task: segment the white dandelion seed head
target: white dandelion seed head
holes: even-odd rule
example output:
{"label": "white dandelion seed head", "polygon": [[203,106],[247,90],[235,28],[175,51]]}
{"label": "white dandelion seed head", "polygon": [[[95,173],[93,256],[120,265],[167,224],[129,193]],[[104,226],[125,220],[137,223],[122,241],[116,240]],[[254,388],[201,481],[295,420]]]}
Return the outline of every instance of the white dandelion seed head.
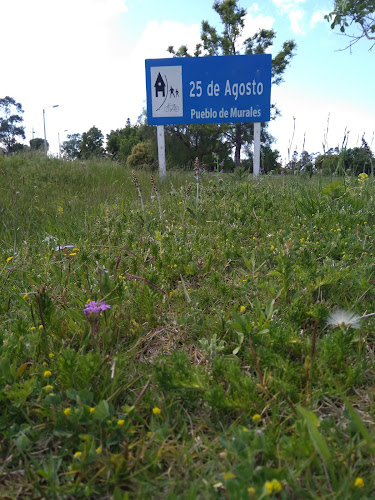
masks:
{"label": "white dandelion seed head", "polygon": [[361,317],[353,313],[342,310],[333,311],[329,316],[327,320],[327,326],[336,327],[340,327],[358,329],[360,328],[360,323]]}

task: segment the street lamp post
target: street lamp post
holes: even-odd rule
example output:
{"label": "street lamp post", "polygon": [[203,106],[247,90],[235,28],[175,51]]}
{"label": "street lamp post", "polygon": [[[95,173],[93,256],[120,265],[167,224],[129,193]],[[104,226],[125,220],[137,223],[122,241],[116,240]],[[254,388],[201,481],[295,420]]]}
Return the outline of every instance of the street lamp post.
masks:
{"label": "street lamp post", "polygon": [[52,105],[54,106],[49,106],[45,108],[43,108],[43,116],[44,134],[44,140],[45,154],[47,157],[47,144],[46,133],[45,116],[45,110],[49,108],[55,108],[60,106],[58,105]]}

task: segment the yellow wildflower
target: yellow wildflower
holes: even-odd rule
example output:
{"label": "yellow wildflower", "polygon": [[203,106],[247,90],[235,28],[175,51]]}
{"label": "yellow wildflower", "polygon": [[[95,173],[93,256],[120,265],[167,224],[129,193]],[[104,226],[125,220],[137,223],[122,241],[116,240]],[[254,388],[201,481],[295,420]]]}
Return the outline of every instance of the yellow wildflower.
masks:
{"label": "yellow wildflower", "polygon": [[41,326],[40,324],[38,328],[40,329],[38,330],[43,330],[44,328],[45,327],[41,324]]}
{"label": "yellow wildflower", "polygon": [[226,472],[228,473],[224,473],[222,476],[224,480],[233,479],[236,477],[232,472]]}
{"label": "yellow wildflower", "polygon": [[361,477],[357,477],[354,482],[354,486],[361,489],[362,488],[364,487],[364,481]]}
{"label": "yellow wildflower", "polygon": [[53,389],[53,386],[51,385],[46,385],[45,388],[46,391],[49,392]]}
{"label": "yellow wildflower", "polygon": [[240,313],[244,313],[246,311],[246,307],[242,305],[240,308]]}
{"label": "yellow wildflower", "polygon": [[261,416],[258,414],[254,414],[252,417],[253,422],[255,423],[259,423],[261,420]]}
{"label": "yellow wildflower", "polygon": [[11,256],[7,258],[6,261],[7,262],[8,262],[12,261],[14,257],[12,256]]}
{"label": "yellow wildflower", "polygon": [[366,173],[362,173],[358,175],[358,180],[361,184],[362,181],[362,183],[366,181],[367,179],[368,181],[368,175]]}
{"label": "yellow wildflower", "polygon": [[45,372],[44,370],[43,377],[50,377],[52,375],[51,371],[47,370]]}
{"label": "yellow wildflower", "polygon": [[251,487],[249,487],[247,491],[251,498],[255,496],[256,491],[255,488]]}
{"label": "yellow wildflower", "polygon": [[95,409],[94,407],[90,407],[89,409],[90,413],[92,413],[96,410]]}
{"label": "yellow wildflower", "polygon": [[51,359],[55,356],[54,353],[50,352],[52,353],[49,353],[49,358]]}
{"label": "yellow wildflower", "polygon": [[124,425],[125,421],[126,420],[120,419],[118,420],[117,421],[117,425],[121,427]]}
{"label": "yellow wildflower", "polygon": [[63,412],[65,416],[67,416],[71,414],[71,408],[65,408]]}
{"label": "yellow wildflower", "polygon": [[154,407],[152,411],[154,415],[159,415],[161,413],[161,409],[157,407]]}
{"label": "yellow wildflower", "polygon": [[102,452],[102,448],[100,445],[97,449],[96,447],[96,453],[99,454]]}
{"label": "yellow wildflower", "polygon": [[280,482],[277,479],[273,479],[271,483],[272,483],[273,492],[280,492],[282,490],[282,486]]}
{"label": "yellow wildflower", "polygon": [[273,487],[272,482],[268,481],[266,481],[264,485],[264,489],[267,494],[271,494],[273,490]]}
{"label": "yellow wildflower", "polygon": [[282,486],[280,482],[276,479],[271,480],[273,481],[266,481],[266,483],[264,485],[264,489],[267,494],[276,493],[280,492],[282,490]]}
{"label": "yellow wildflower", "polygon": [[78,451],[74,453],[74,459],[77,459],[81,457],[82,456],[82,452],[80,451]]}

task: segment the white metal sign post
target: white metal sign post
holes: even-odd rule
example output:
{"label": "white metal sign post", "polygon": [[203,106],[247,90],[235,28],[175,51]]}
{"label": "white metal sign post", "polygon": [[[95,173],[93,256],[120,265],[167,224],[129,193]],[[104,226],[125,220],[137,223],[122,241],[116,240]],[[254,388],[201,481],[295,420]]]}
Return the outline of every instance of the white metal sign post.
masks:
{"label": "white metal sign post", "polygon": [[166,172],[165,149],[165,142],[164,125],[157,125],[157,137],[158,151],[159,173],[161,179],[164,180],[166,177]]}
{"label": "white metal sign post", "polygon": [[254,146],[253,167],[253,174],[255,178],[259,175],[260,167],[260,142],[261,130],[261,126],[260,122],[255,122],[254,125]]}
{"label": "white metal sign post", "polygon": [[260,166],[260,123],[270,121],[271,68],[272,57],[269,53],[258,55],[198,57],[158,59],[146,60],[147,119],[149,125],[157,125],[160,177],[166,177],[163,125],[172,124],[242,123],[247,122],[254,122],[254,176],[258,175]]}

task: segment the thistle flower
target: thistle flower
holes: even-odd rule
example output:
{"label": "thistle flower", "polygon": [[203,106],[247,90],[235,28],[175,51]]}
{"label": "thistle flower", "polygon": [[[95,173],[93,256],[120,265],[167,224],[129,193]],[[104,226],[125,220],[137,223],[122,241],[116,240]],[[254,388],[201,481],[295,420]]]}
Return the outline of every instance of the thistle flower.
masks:
{"label": "thistle flower", "polygon": [[139,182],[137,178],[134,170],[132,170],[132,172],[133,182],[138,192],[142,209],[143,215],[144,219],[145,217],[145,212],[143,200],[142,196],[141,187]]}
{"label": "thistle flower", "polygon": [[327,326],[332,326],[330,327],[336,328],[340,327],[350,329],[348,328],[359,329],[360,327],[360,323],[361,317],[356,315],[353,313],[348,312],[344,310],[337,310],[330,314],[327,320]]}
{"label": "thistle flower", "polygon": [[84,310],[83,311],[85,315],[88,319],[97,318],[98,318],[101,312],[111,307],[110,305],[106,304],[102,301],[98,302],[90,300],[85,306]]}
{"label": "thistle flower", "polygon": [[134,170],[132,170],[132,174],[133,182],[138,191],[140,192],[141,189],[140,184],[137,178]]}
{"label": "thistle flower", "polygon": [[199,159],[200,158],[196,157],[194,163],[194,169],[195,177],[198,181],[200,169],[199,166]]}
{"label": "thistle flower", "polygon": [[368,145],[363,135],[362,140],[362,146],[364,150],[365,150],[371,160],[372,157],[372,153],[369,146]]}
{"label": "thistle flower", "polygon": [[158,195],[158,188],[157,188],[155,180],[153,175],[151,173],[150,178],[152,186],[153,189],[156,195]]}

